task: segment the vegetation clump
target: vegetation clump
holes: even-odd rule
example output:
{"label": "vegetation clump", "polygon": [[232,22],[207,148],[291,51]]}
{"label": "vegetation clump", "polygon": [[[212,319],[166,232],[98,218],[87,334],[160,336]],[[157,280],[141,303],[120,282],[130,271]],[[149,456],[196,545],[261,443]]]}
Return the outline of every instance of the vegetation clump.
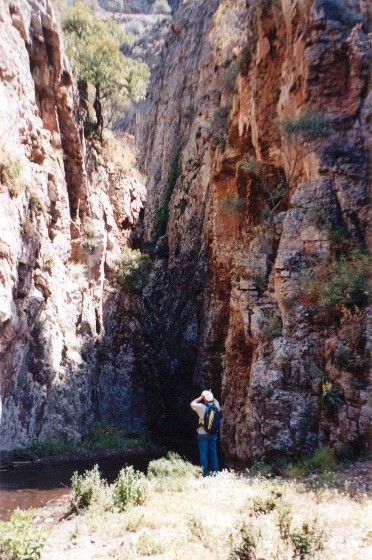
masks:
{"label": "vegetation clump", "polygon": [[221,205],[224,210],[228,213],[234,213],[240,210],[244,207],[245,202],[243,198],[237,197],[227,197],[222,201]]}
{"label": "vegetation clump", "polygon": [[265,514],[275,509],[276,505],[276,501],[274,497],[273,496],[265,497],[258,496],[253,500],[253,504],[252,508],[255,514]]}
{"label": "vegetation clump", "polygon": [[253,155],[248,154],[243,157],[240,165],[240,169],[245,173],[258,177],[263,174],[264,168],[263,164],[256,159]]}
{"label": "vegetation clump", "polygon": [[229,556],[229,560],[256,560],[257,538],[251,528],[244,524],[240,530],[240,538],[238,543],[234,547],[232,551]]}
{"label": "vegetation clump", "polygon": [[88,221],[84,226],[84,230],[85,238],[83,242],[84,248],[88,250],[90,253],[94,253],[98,247],[100,243],[100,239],[96,224],[92,221]]}
{"label": "vegetation clump", "polygon": [[114,506],[118,508],[119,511],[123,511],[130,505],[139,505],[145,502],[147,491],[147,483],[145,475],[139,471],[136,471],[131,465],[120,470],[118,477],[113,487],[112,496]]}
{"label": "vegetation clump", "polygon": [[[245,472],[224,471],[207,478],[181,475],[189,469],[181,466],[182,460],[178,455],[176,474],[169,467],[168,458],[164,458],[155,471],[168,474],[150,478],[136,473],[130,466],[110,485],[103,480],[96,468],[81,475],[83,484],[74,484],[77,496],[83,495],[89,505],[74,511],[79,517],[66,519],[65,505],[53,506],[54,513],[57,506],[62,519],[56,519],[48,544],[56,555],[68,555],[69,545],[61,540],[61,535],[68,537],[68,529],[74,526],[72,537],[76,543],[76,553],[90,541],[94,541],[91,551],[96,555],[109,554],[122,558],[136,557],[143,558],[155,555],[165,560],[187,557],[191,550],[194,556],[207,555],[209,559],[257,560],[338,558],[340,552],[349,558],[368,557],[368,543],[365,537],[365,521],[370,510],[364,484],[359,476],[341,473],[336,474],[337,486],[332,489],[313,474],[304,480],[278,479],[252,475]],[[344,539],[346,528],[351,526],[355,530],[353,539]],[[44,517],[44,512],[31,512],[35,523]],[[137,494],[138,481],[144,482],[145,494]],[[327,539],[323,529],[332,526],[332,538]],[[335,523],[335,511],[342,511],[342,522]],[[358,499],[351,499],[350,489],[355,483],[354,492],[358,492]],[[175,477],[183,483],[182,487],[174,485]],[[164,492],[159,494],[159,480],[163,483]],[[95,479],[95,489],[90,495],[91,483]],[[121,488],[115,499],[115,489]],[[131,550],[126,546],[131,542]]]}
{"label": "vegetation clump", "polygon": [[326,373],[317,366],[314,363],[310,369],[310,373],[313,378],[318,379],[321,383],[321,403],[323,408],[326,413],[332,413],[339,408],[344,404],[344,399],[338,386],[331,382]]}
{"label": "vegetation clump", "polygon": [[155,0],[155,1],[152,7],[152,12],[156,14],[167,14],[167,15],[171,14],[172,10],[167,0]]}
{"label": "vegetation clump", "polygon": [[0,144],[0,183],[6,187],[11,197],[16,197],[21,193],[22,187],[23,162],[21,157],[11,154],[4,144]]}
{"label": "vegetation clump", "polygon": [[166,457],[160,459],[154,460],[149,463],[147,474],[148,478],[152,483],[153,487],[156,491],[161,493],[170,490],[177,492],[181,492],[187,484],[189,484],[191,480],[199,476],[202,473],[200,467],[196,466],[189,462],[184,460],[177,453],[169,452]]}
{"label": "vegetation clump", "polygon": [[278,316],[274,315],[267,320],[265,325],[262,331],[261,337],[264,342],[270,342],[274,339],[282,335],[282,324],[280,319]]}
{"label": "vegetation clump", "polygon": [[331,130],[329,117],[314,110],[309,109],[305,109],[297,118],[286,118],[278,122],[281,133],[286,137],[300,136],[308,141],[314,140],[318,138],[324,138],[328,136]]}
{"label": "vegetation clump", "polygon": [[328,412],[332,412],[339,408],[343,405],[345,401],[341,394],[340,388],[332,383],[330,380],[326,380],[322,382],[322,388],[321,399],[325,409]]}
{"label": "vegetation clump", "polygon": [[297,463],[289,465],[286,469],[286,474],[291,477],[300,477],[309,475],[315,473],[321,474],[327,472],[335,471],[338,467],[333,451],[330,446],[326,446],[317,450],[312,456]]}
{"label": "vegetation clump", "polygon": [[117,268],[116,273],[119,284],[130,293],[141,293],[149,281],[151,269],[151,259],[147,253],[141,253],[140,250],[127,247],[123,249]]}
{"label": "vegetation clump", "polygon": [[[101,422],[97,422],[92,427],[80,443],[73,441],[64,441],[56,438],[40,441],[34,441],[29,447],[15,450],[14,457],[20,460],[32,460],[37,458],[50,457],[64,453],[71,453],[83,454],[87,451],[96,451],[129,447],[136,447],[148,444],[145,436],[140,436],[136,438],[129,437],[123,428],[114,426]],[[39,331],[44,327],[40,320],[33,328]]]}
{"label": "vegetation clump", "polygon": [[33,525],[31,516],[28,512],[17,510],[11,515],[9,522],[0,521],[0,549],[1,557],[5,560],[39,560],[48,536],[45,530]]}
{"label": "vegetation clump", "polygon": [[305,521],[300,528],[290,533],[289,537],[294,549],[295,557],[300,560],[304,560],[307,558],[313,558],[316,553],[322,551],[324,548],[324,531],[320,528],[315,519],[313,522]]}
{"label": "vegetation clump", "polygon": [[101,476],[98,465],[95,465],[91,471],[87,470],[81,475],[76,471],[74,472],[71,480],[72,498],[71,507],[72,505],[72,510],[77,512],[87,508],[94,502],[98,500],[100,495],[107,485],[106,481],[100,477]]}
{"label": "vegetation clump", "polygon": [[326,315],[330,319],[340,316],[342,308],[351,309],[362,308],[368,305],[369,297],[370,259],[361,249],[356,249],[332,264],[322,265],[315,269],[315,273],[313,278],[305,283],[305,291]]}
{"label": "vegetation clump", "polygon": [[[116,108],[119,115],[131,100],[137,101],[145,97],[149,78],[149,69],[146,64],[124,56],[121,50],[123,45],[131,47],[133,43],[133,36],[123,33],[117,23],[112,19],[106,21],[94,16],[89,6],[83,3],[78,3],[69,10],[63,20],[63,29],[65,36],[67,49],[76,77],[84,81],[87,87],[83,88],[87,97],[88,117],[86,121],[92,125],[85,127],[86,131],[90,131],[102,141],[103,130],[106,113]],[[95,114],[95,121],[91,121],[89,113],[92,106]],[[89,86],[94,91],[93,100],[89,99]]]}
{"label": "vegetation clump", "polygon": [[156,478],[190,477],[193,478],[198,477],[201,471],[200,468],[185,460],[178,454],[173,452],[169,452],[166,457],[154,460],[149,463],[148,470],[148,476],[150,480]]}
{"label": "vegetation clump", "polygon": [[154,235],[155,240],[157,240],[164,235],[165,235],[167,227],[169,215],[169,203],[177,182],[179,174],[179,160],[181,148],[179,146],[174,153],[169,170],[166,189],[163,200],[158,208],[155,218]]}

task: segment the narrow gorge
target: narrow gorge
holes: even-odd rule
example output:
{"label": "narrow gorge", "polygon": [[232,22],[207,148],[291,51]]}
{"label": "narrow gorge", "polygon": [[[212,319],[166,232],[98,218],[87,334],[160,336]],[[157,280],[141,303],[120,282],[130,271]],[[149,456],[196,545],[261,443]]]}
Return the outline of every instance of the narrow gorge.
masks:
{"label": "narrow gorge", "polygon": [[[371,109],[369,83],[370,41],[368,3],[363,0],[187,0],[170,3],[173,14],[158,15],[138,45],[152,72],[147,96],[129,109],[119,134],[108,136],[104,143],[84,137],[84,107],[50,0],[0,0],[0,383],[1,399],[0,450],[9,451],[48,439],[80,440],[97,420],[125,428],[128,432],[182,438],[192,435],[196,427],[188,404],[204,387],[214,391],[222,405],[221,447],[227,463],[244,466],[259,462],[272,463],[306,456],[329,444],[339,458],[350,458],[367,449],[370,441],[371,400],[367,334],[370,219],[368,202]],[[145,281],[130,289],[121,282],[118,265],[126,248],[145,259]],[[119,23],[136,18],[148,22],[152,2],[126,2],[128,16],[112,11]]]}

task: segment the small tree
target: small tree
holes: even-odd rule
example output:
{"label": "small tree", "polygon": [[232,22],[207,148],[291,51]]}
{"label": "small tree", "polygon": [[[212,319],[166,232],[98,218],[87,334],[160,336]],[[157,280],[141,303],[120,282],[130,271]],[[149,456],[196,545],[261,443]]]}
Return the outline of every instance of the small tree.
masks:
{"label": "small tree", "polygon": [[130,100],[137,101],[145,97],[149,78],[149,69],[147,65],[124,56],[120,50],[123,45],[131,46],[133,37],[122,32],[114,20],[104,21],[93,16],[90,7],[78,2],[67,14],[63,21],[63,28],[66,38],[67,51],[73,66],[76,76],[83,80],[94,89],[93,107],[95,114],[94,132],[98,133],[101,141],[104,124],[104,106],[120,104],[123,109]]}

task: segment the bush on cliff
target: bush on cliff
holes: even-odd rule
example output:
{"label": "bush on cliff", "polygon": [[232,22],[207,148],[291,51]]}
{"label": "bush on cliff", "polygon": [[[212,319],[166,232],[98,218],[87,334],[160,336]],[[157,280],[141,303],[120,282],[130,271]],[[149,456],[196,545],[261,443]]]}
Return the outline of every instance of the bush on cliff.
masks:
{"label": "bush on cliff", "polygon": [[344,256],[341,260],[337,261],[332,264],[322,265],[315,269],[314,277],[305,283],[305,289],[306,295],[312,299],[313,303],[317,303],[322,311],[326,314],[328,318],[332,319],[340,315],[342,308],[351,309],[362,308],[368,305],[369,298],[370,259],[362,250],[357,249]]}
{"label": "bush on cliff", "polygon": [[285,118],[282,120],[278,121],[279,128],[284,137],[289,137],[298,136],[308,141],[314,140],[318,138],[327,137],[330,133],[330,119],[325,115],[314,110],[309,109],[305,109],[297,118]]}
{"label": "bush on cliff", "polygon": [[148,254],[139,252],[141,251],[127,247],[123,249],[116,271],[117,278],[120,285],[129,292],[136,293],[141,293],[142,291],[149,281],[151,269],[151,260]]}
{"label": "bush on cliff", "polygon": [[153,232],[155,240],[157,240],[164,235],[166,232],[169,215],[169,203],[177,182],[179,174],[179,160],[181,148],[178,146],[174,153],[169,169],[167,180],[167,184],[163,199],[158,208],[155,217],[154,232]]}
{"label": "bush on cliff", "polygon": [[5,186],[12,197],[18,196],[22,189],[22,183],[23,163],[21,157],[10,153],[3,143],[0,143],[0,184]]}
{"label": "bush on cliff", "polygon": [[152,12],[156,14],[171,14],[172,11],[167,0],[155,0],[155,1],[152,8]]}

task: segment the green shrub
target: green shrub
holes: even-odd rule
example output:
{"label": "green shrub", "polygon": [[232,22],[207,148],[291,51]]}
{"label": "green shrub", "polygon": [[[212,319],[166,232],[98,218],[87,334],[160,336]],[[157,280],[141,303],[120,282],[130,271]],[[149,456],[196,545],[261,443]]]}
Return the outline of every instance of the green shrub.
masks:
{"label": "green shrub", "polygon": [[[76,442],[71,441],[67,442],[52,438],[41,441],[34,441],[26,448],[22,448],[14,450],[14,457],[19,460],[32,460],[38,458],[53,456],[63,453],[73,451],[76,449]],[[41,328],[36,332],[41,332]]]}
{"label": "green shrub", "polygon": [[347,371],[352,372],[358,373],[368,369],[369,362],[367,358],[364,358],[349,348],[345,347],[338,347],[335,352],[335,361],[338,366],[342,369]]}
{"label": "green shrub", "polygon": [[140,22],[142,21],[136,20],[135,19],[125,23],[124,28],[125,32],[136,36],[142,34],[144,28],[142,23]]}
{"label": "green shrub", "polygon": [[47,538],[47,533],[42,529],[33,525],[30,515],[26,512],[16,510],[11,516],[10,520],[7,522],[0,521],[0,552],[5,554],[5,558],[2,554],[1,558],[12,560],[39,560]]}
{"label": "green shrub", "polygon": [[72,511],[78,512],[79,511],[87,508],[94,503],[93,502],[98,500],[103,489],[107,488],[107,482],[101,478],[98,465],[95,465],[91,471],[87,470],[84,474],[80,475],[75,471],[71,479],[72,496],[71,507]]}
{"label": "green shrub", "polygon": [[266,385],[262,387],[262,393],[265,398],[270,398],[273,396],[274,392],[274,390],[272,386],[270,385]]}
{"label": "green shrub", "polygon": [[286,474],[291,477],[295,477],[306,476],[313,473],[322,473],[337,470],[337,465],[333,451],[328,445],[323,448],[316,450],[314,454],[310,457],[297,463],[296,465],[289,465],[286,470]]}
{"label": "green shrub", "polygon": [[211,145],[220,147],[223,152],[226,148],[226,139],[219,135],[216,135],[212,137],[211,141]]}
{"label": "green shrub", "polygon": [[261,337],[264,342],[270,342],[274,339],[282,335],[282,326],[280,318],[275,315],[267,320],[266,326],[263,328]]}
{"label": "green shrub", "polygon": [[157,210],[155,218],[154,233],[155,240],[158,240],[161,236],[165,235],[169,216],[169,203],[177,182],[179,174],[179,160],[181,149],[180,145],[176,150],[172,159],[168,174],[166,192],[165,190],[164,198]]}
{"label": "green shrub", "polygon": [[273,470],[271,465],[261,462],[256,462],[258,463],[253,464],[251,468],[250,469],[250,473],[253,475],[259,475],[271,477]]}
{"label": "green shrub", "polygon": [[330,271],[330,276],[326,282],[320,283],[319,302],[320,307],[325,310],[328,314],[332,314],[339,307],[344,306],[350,309],[356,307],[364,307],[368,305],[369,295],[370,262],[368,256],[359,251],[355,251],[347,258],[335,263]]}
{"label": "green shrub", "polygon": [[155,0],[155,1],[152,8],[152,12],[156,14],[171,14],[172,11],[167,0]]}
{"label": "green shrub", "polygon": [[167,227],[169,215],[169,201],[164,201],[159,207],[156,212],[155,219],[154,234],[157,240],[164,235],[165,235]]}
{"label": "green shrub", "polygon": [[150,462],[148,466],[148,477],[150,480],[156,478],[170,478],[174,477],[179,478],[191,477],[194,478],[198,477],[201,471],[200,468],[185,460],[178,454],[173,452],[168,452],[167,456]]}
{"label": "green shrub", "polygon": [[269,497],[263,497],[259,496],[255,498],[254,498],[252,506],[252,508],[255,514],[265,514],[275,509],[276,505],[276,503],[275,498],[271,496]]}
{"label": "green shrub", "polygon": [[264,168],[263,164],[256,159],[253,155],[248,154],[243,157],[241,161],[240,168],[244,173],[258,177],[262,175]]}
{"label": "green shrub", "polygon": [[332,412],[341,407],[344,403],[344,399],[340,393],[340,389],[329,381],[330,380],[326,380],[322,382],[322,389],[321,398],[322,402],[327,412]]}
{"label": "green shrub", "polygon": [[5,146],[1,142],[0,147],[0,183],[6,186],[10,195],[14,197],[18,196],[21,192],[22,188],[23,162],[21,157],[11,154]]}
{"label": "green shrub", "polygon": [[291,505],[287,502],[282,500],[277,504],[278,525],[279,533],[281,538],[286,542],[289,540],[292,520],[292,510]]}
{"label": "green shrub", "polygon": [[221,205],[224,210],[229,213],[234,213],[238,211],[243,208],[245,203],[244,199],[237,197],[227,197],[222,201]]}
{"label": "green shrub", "polygon": [[221,81],[223,87],[225,91],[232,94],[235,92],[236,86],[236,80],[239,72],[239,68],[236,64],[232,64],[227,70]]}
{"label": "green shrub", "polygon": [[257,539],[251,528],[245,525],[240,530],[240,538],[239,542],[235,545],[232,551],[229,556],[229,560],[256,560]]}
{"label": "green shrub", "polygon": [[227,106],[223,106],[221,107],[220,107],[214,111],[214,121],[217,127],[220,128],[224,129],[226,128],[229,114],[229,109]]}
{"label": "green shrub", "polygon": [[301,560],[305,560],[307,558],[313,558],[315,554],[324,549],[324,532],[318,525],[315,520],[312,522],[305,521],[300,529],[290,533],[289,538],[294,548],[295,555]]}
{"label": "green shrub", "polygon": [[244,76],[248,75],[249,70],[251,65],[252,59],[251,47],[249,45],[245,45],[242,49],[239,58],[238,65],[240,73]]}
{"label": "green shrub", "polygon": [[110,449],[122,447],[129,442],[124,429],[101,422],[97,422],[90,430],[84,439],[82,446],[85,449],[99,450],[102,449]]}
{"label": "green shrub", "polygon": [[99,234],[97,230],[97,226],[92,222],[87,222],[84,226],[84,230],[85,238],[83,243],[83,247],[87,249],[89,252],[93,253],[99,245],[100,241]]}
{"label": "green shrub", "polygon": [[310,109],[305,109],[299,117],[295,118],[286,118],[278,122],[281,133],[286,137],[300,136],[309,141],[328,136],[331,131],[329,117]]}
{"label": "green shrub", "polygon": [[29,206],[30,210],[32,210],[36,212],[41,212],[46,218],[47,214],[47,210],[45,205],[37,193],[33,192],[32,191],[29,195]]}
{"label": "green shrub", "polygon": [[27,220],[29,219],[23,219],[20,224],[21,234],[29,241],[31,241],[35,239],[37,234],[34,226],[31,221]]}
{"label": "green shrub", "polygon": [[252,279],[257,290],[259,295],[261,296],[267,287],[267,281],[266,276],[260,273],[255,273],[252,278]]}
{"label": "green shrub", "polygon": [[142,253],[136,249],[134,250],[127,247],[123,249],[116,271],[117,278],[120,285],[128,291],[134,293],[141,293],[149,281],[151,269],[151,260],[148,254]]}
{"label": "green shrub", "polygon": [[165,536],[146,530],[141,533],[136,545],[136,552],[140,557],[145,556],[153,557],[155,556],[162,555],[167,549],[170,543],[163,537]]}
{"label": "green shrub", "polygon": [[[31,459],[54,456],[63,453],[71,452],[78,453],[93,450],[114,449],[114,448],[143,446],[149,443],[145,436],[140,436],[136,438],[128,437],[124,429],[106,424],[102,422],[96,422],[80,444],[74,441],[65,441],[57,439],[50,439],[42,441],[33,441],[29,447],[22,449],[18,449],[14,451],[14,457],[20,460]],[[44,323],[39,321],[34,324],[34,330],[36,335],[41,332]]]}
{"label": "green shrub", "polygon": [[140,505],[145,501],[147,492],[147,482],[144,474],[134,469],[133,466],[129,466],[120,470],[118,477],[113,487],[112,495],[113,499],[113,505],[123,512],[129,505]]}
{"label": "green shrub", "polygon": [[327,374],[315,364],[312,364],[310,368],[310,374],[314,379],[318,379],[323,381],[327,379]]}
{"label": "green shrub", "polygon": [[341,227],[335,229],[331,229],[329,233],[330,240],[334,249],[335,249],[337,256],[340,257],[347,258],[349,254],[353,253],[354,247],[354,243],[347,230]]}

